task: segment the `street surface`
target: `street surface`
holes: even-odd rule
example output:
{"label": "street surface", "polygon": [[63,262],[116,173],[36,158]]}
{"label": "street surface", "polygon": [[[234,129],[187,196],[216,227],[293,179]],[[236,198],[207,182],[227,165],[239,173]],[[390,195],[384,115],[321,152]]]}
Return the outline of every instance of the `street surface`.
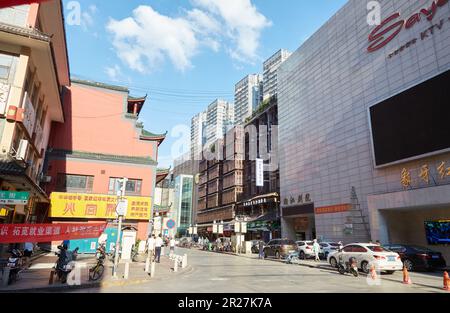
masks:
{"label": "street surface", "polygon": [[[157,279],[141,284],[118,286],[103,288],[76,290],[70,292],[79,292],[100,293],[104,292],[123,293],[211,293],[303,293],[311,292],[318,293],[354,292],[367,293],[426,293],[447,292],[442,290],[442,272],[430,273],[410,273],[414,285],[403,285],[401,271],[391,275],[381,274],[381,286],[372,286],[368,284],[366,275],[362,274],[357,278],[348,275],[343,276],[323,263],[323,268],[312,268],[305,266],[285,264],[274,260],[258,260],[255,256],[249,257],[220,254],[195,250],[188,250],[177,248],[176,253],[180,255],[188,253],[188,262],[190,269],[181,275],[165,276],[163,280]],[[314,265],[314,261],[306,261],[312,265]]]}

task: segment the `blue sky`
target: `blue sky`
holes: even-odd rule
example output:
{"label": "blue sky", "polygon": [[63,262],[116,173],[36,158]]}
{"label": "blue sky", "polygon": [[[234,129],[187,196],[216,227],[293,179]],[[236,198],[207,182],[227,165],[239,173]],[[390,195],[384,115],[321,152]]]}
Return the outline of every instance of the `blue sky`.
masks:
{"label": "blue sky", "polygon": [[180,154],[184,149],[176,143],[187,142],[191,116],[202,111],[216,98],[233,101],[234,84],[248,74],[262,72],[262,61],[281,48],[294,51],[341,7],[345,4],[346,0],[126,0],[80,0],[81,16],[80,23],[73,23],[74,10],[69,1],[64,0],[71,76],[130,87],[133,96],[148,95],[149,99],[140,115],[146,129],[158,133],[169,132],[168,137],[160,148],[159,167],[170,167],[174,155]]}

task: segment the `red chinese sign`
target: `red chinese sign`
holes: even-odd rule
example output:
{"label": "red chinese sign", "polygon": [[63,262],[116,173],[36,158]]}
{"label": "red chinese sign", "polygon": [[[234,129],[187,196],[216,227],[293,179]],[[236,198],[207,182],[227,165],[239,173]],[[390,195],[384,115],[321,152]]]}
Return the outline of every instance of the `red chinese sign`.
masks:
{"label": "red chinese sign", "polygon": [[98,238],[104,231],[107,225],[106,223],[94,223],[90,224],[86,223],[67,223],[62,224],[6,224],[0,225],[0,243],[13,243],[36,242],[46,242],[68,240],[90,238]]}
{"label": "red chinese sign", "polygon": [[16,6],[21,5],[34,3],[38,3],[46,1],[49,1],[47,0],[1,0],[0,3],[0,8]]}

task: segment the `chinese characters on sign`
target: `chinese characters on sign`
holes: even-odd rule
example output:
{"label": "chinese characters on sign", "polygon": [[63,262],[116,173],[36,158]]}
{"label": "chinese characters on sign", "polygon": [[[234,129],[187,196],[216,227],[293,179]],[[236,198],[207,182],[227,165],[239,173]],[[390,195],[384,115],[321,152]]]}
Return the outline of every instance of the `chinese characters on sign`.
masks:
{"label": "chinese characters on sign", "polygon": [[290,199],[286,198],[284,199],[283,203],[285,206],[290,205],[301,204],[312,203],[311,196],[309,193],[304,194],[306,195],[300,194],[297,199],[297,204],[295,198],[291,196]]}
{"label": "chinese characters on sign", "polygon": [[29,197],[29,192],[25,192],[7,191],[0,191],[0,204],[15,205],[25,205],[28,203]]}
{"label": "chinese characters on sign", "polygon": [[[117,217],[117,213],[116,210],[118,201],[116,196],[108,195],[84,194],[56,193],[51,193],[51,206],[50,217],[75,218],[97,218],[112,219]],[[144,220],[148,220],[150,217],[151,203],[151,197],[136,197],[126,196],[124,202],[126,199],[127,205],[125,215],[125,219]]]}
{"label": "chinese characters on sign", "polygon": [[[447,166],[446,162],[442,161],[442,162],[435,166],[436,167],[431,167],[427,164],[422,166],[418,169],[417,173],[414,177],[417,177],[418,185],[421,183],[429,186],[432,180],[434,184],[438,184],[441,181],[446,180],[450,178],[450,166]],[[413,178],[412,170],[405,168],[403,168],[401,173],[400,182],[403,188],[406,189],[413,187]],[[432,168],[436,170],[436,174],[434,176],[432,173]]]}
{"label": "chinese characters on sign", "polygon": [[75,223],[68,223],[66,224],[4,224],[0,226],[0,243],[13,243],[36,242],[47,242],[65,240],[91,238],[98,238],[104,231],[107,225],[106,223],[85,224]]}

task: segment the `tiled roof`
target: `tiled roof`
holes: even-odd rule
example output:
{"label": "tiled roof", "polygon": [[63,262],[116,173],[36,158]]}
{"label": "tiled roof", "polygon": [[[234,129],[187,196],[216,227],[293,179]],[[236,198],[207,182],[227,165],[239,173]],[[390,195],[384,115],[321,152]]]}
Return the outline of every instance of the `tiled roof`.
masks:
{"label": "tiled roof", "polygon": [[125,87],[112,85],[103,83],[86,80],[79,79],[75,78],[71,78],[71,82],[74,83],[81,84],[94,87],[108,89],[116,91],[127,92],[128,94],[129,90],[127,87]]}
{"label": "tiled roof", "polygon": [[0,174],[5,175],[21,175],[25,173],[26,168],[22,167],[14,161],[0,160]]}
{"label": "tiled roof", "polygon": [[51,37],[32,28],[26,28],[18,26],[11,25],[6,23],[0,22],[0,31],[1,31],[12,34],[39,40],[47,42],[51,42]]}
{"label": "tiled roof", "polygon": [[148,138],[165,138],[167,134],[167,132],[163,134],[156,134],[143,129],[141,135],[142,136]]}
{"label": "tiled roof", "polygon": [[135,164],[152,165],[157,165],[157,162],[150,157],[120,156],[122,155],[112,155],[96,153],[79,151],[74,151],[60,150],[54,149],[56,150],[49,150],[48,153],[50,157],[58,158],[59,157],[68,158],[66,157],[75,158],[93,160],[107,161],[114,162]]}

